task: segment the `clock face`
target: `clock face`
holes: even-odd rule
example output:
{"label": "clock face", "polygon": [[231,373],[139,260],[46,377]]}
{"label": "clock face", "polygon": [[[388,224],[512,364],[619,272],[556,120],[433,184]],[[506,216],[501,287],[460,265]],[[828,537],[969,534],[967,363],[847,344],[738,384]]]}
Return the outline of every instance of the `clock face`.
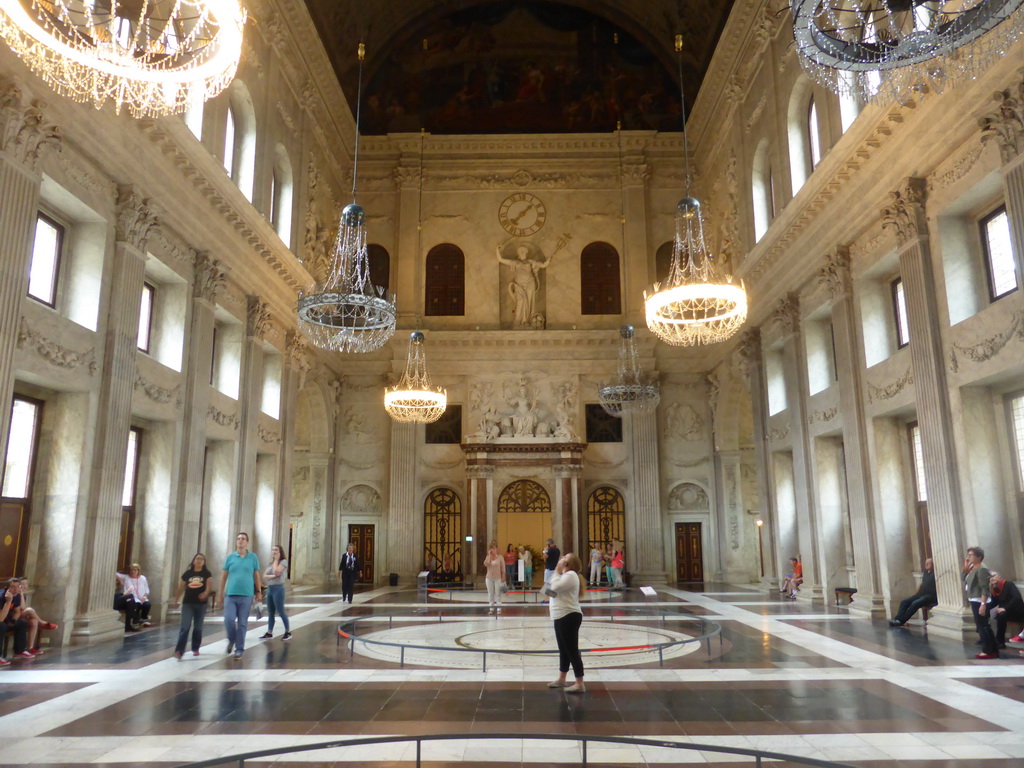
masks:
{"label": "clock face", "polygon": [[510,234],[517,237],[529,236],[534,234],[541,229],[546,220],[547,213],[544,204],[535,196],[529,193],[521,192],[512,195],[505,199],[500,206],[498,216],[500,225]]}

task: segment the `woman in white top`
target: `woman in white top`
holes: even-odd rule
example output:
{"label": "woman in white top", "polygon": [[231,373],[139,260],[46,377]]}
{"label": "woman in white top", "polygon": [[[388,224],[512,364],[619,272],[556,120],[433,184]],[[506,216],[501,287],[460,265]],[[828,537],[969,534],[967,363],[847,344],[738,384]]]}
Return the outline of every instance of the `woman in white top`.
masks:
{"label": "woman in white top", "polygon": [[[579,631],[583,617],[579,602],[586,591],[586,585],[582,576],[582,563],[574,553],[567,553],[560,558],[550,583],[541,590],[552,598],[549,603],[549,611],[554,624],[555,636],[559,651],[559,677],[547,685],[553,688],[565,688],[566,693],[585,693],[584,670],[579,645]],[[573,686],[566,687],[566,676],[571,664],[575,679]]]}
{"label": "woman in white top", "polygon": [[498,549],[497,543],[492,541],[489,546],[488,553],[483,563],[486,575],[485,581],[488,594],[489,614],[501,614],[501,587],[504,583],[505,573],[505,563],[504,558]]}
{"label": "woman in white top", "polygon": [[119,572],[115,573],[121,587],[121,594],[115,597],[114,604],[114,610],[125,610],[125,631],[137,631],[141,627],[152,626],[149,617],[151,607],[150,598],[150,592],[147,578],[141,574],[141,569],[139,563],[131,563],[127,574]]}
{"label": "woman in white top", "polygon": [[600,586],[601,572],[603,564],[603,554],[599,546],[595,544],[590,553],[590,572],[589,585],[595,587]]}

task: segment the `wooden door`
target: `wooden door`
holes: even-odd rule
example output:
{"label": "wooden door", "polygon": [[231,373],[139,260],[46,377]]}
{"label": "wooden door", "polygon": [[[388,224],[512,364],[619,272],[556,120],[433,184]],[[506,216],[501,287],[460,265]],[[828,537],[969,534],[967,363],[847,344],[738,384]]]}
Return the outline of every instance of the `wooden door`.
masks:
{"label": "wooden door", "polygon": [[3,501],[0,505],[0,577],[14,576],[21,572],[23,565],[21,560],[25,530],[25,523],[27,516],[26,503],[18,501]]}
{"label": "wooden door", "polygon": [[678,582],[703,582],[702,542],[701,537],[701,523],[675,523],[676,577]]}
{"label": "wooden door", "polygon": [[362,576],[357,579],[358,584],[374,584],[374,570],[375,528],[374,524],[349,524],[348,543],[354,544],[356,553],[362,565]]}

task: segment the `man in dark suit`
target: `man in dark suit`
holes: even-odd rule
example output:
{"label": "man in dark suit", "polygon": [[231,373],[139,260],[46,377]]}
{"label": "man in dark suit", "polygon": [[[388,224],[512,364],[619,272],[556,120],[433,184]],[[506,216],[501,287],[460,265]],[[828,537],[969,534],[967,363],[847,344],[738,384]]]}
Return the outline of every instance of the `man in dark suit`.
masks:
{"label": "man in dark suit", "polygon": [[[996,572],[992,572],[990,579],[992,602],[991,614],[996,619],[996,639],[999,649],[1005,648],[1006,640],[1006,629],[1009,621],[1024,623],[1024,601],[1019,590],[1013,581],[1005,580]],[[1019,636],[1013,640],[1018,640]]]}
{"label": "man in dark suit", "polygon": [[895,617],[889,621],[890,626],[903,626],[920,608],[931,608],[938,604],[935,578],[932,558],[927,558],[924,563],[924,570],[920,587],[916,593],[903,600]]}
{"label": "man in dark suit", "polygon": [[351,604],[352,602],[354,584],[357,576],[361,576],[361,571],[359,559],[356,553],[354,544],[349,543],[339,565],[339,571],[342,581],[342,597],[343,603],[346,599]]}

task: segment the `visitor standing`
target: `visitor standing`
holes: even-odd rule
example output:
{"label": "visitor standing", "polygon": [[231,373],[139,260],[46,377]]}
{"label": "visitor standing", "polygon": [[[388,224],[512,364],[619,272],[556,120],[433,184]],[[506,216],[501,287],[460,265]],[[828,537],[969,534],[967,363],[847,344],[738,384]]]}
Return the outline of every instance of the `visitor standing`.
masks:
{"label": "visitor standing", "polygon": [[510,590],[515,584],[516,572],[518,557],[513,545],[509,543],[505,555],[504,553],[505,572],[506,584]]}
{"label": "visitor standing", "polygon": [[[547,686],[554,688],[564,688],[567,693],[585,693],[584,670],[579,645],[579,632],[583,618],[580,601],[586,591],[581,562],[574,553],[568,553],[556,563],[555,572],[550,582],[543,587],[543,592],[550,597],[549,613],[554,625],[554,631],[559,652],[559,676]],[[566,687],[566,676],[571,665],[575,678],[573,686]]]}
{"label": "visitor standing", "polygon": [[523,586],[527,589],[532,588],[532,574],[533,570],[532,559],[532,552],[524,546],[518,547],[518,559],[522,562],[523,568]]}
{"label": "visitor standing", "polygon": [[354,586],[357,576],[361,576],[360,562],[353,543],[349,543],[343,555],[339,564],[339,572],[341,576],[342,584],[342,601],[347,601],[351,605],[354,591]]}
{"label": "visitor standing", "polygon": [[552,538],[548,538],[543,552],[545,559],[544,584],[548,584],[554,575],[556,569],[561,556],[559,549]]}
{"label": "visitor standing", "polygon": [[504,571],[504,559],[499,551],[497,542],[492,541],[489,546],[487,555],[483,563],[485,571],[485,581],[488,595],[489,615],[501,615],[501,587],[503,583]]}
{"label": "visitor standing", "polygon": [[597,587],[600,583],[601,577],[601,571],[603,563],[603,553],[598,545],[595,543],[590,552],[590,569],[589,586]]}
{"label": "visitor standing", "polygon": [[249,538],[247,533],[241,531],[236,538],[236,551],[228,555],[223,566],[220,584],[220,592],[223,596],[224,621],[228,640],[226,652],[230,655],[234,650],[234,659],[241,659],[244,652],[249,613],[255,597],[261,591],[260,568],[257,556],[248,550]]}
{"label": "visitor standing", "polygon": [[264,581],[267,591],[266,601],[268,614],[268,622],[267,631],[260,639],[272,639],[276,616],[279,613],[285,630],[282,640],[289,640],[291,636],[289,619],[285,610],[285,584],[287,577],[287,560],[283,558],[283,551],[281,545],[273,545],[271,552],[271,561],[264,573]]}
{"label": "visitor standing", "polygon": [[212,585],[212,574],[207,568],[205,554],[197,553],[193,558],[189,567],[182,575],[176,591],[175,600],[176,606],[180,605],[180,625],[178,638],[174,654],[179,661],[182,659],[191,629],[191,646],[193,656],[199,656],[203,633],[203,625]]}
{"label": "visitor standing", "polygon": [[967,551],[967,556],[963,564],[963,578],[964,588],[971,608],[983,650],[975,656],[979,659],[994,659],[999,658],[997,641],[989,623],[988,607],[991,597],[990,585],[991,573],[983,564],[984,550],[980,547],[970,547]]}

